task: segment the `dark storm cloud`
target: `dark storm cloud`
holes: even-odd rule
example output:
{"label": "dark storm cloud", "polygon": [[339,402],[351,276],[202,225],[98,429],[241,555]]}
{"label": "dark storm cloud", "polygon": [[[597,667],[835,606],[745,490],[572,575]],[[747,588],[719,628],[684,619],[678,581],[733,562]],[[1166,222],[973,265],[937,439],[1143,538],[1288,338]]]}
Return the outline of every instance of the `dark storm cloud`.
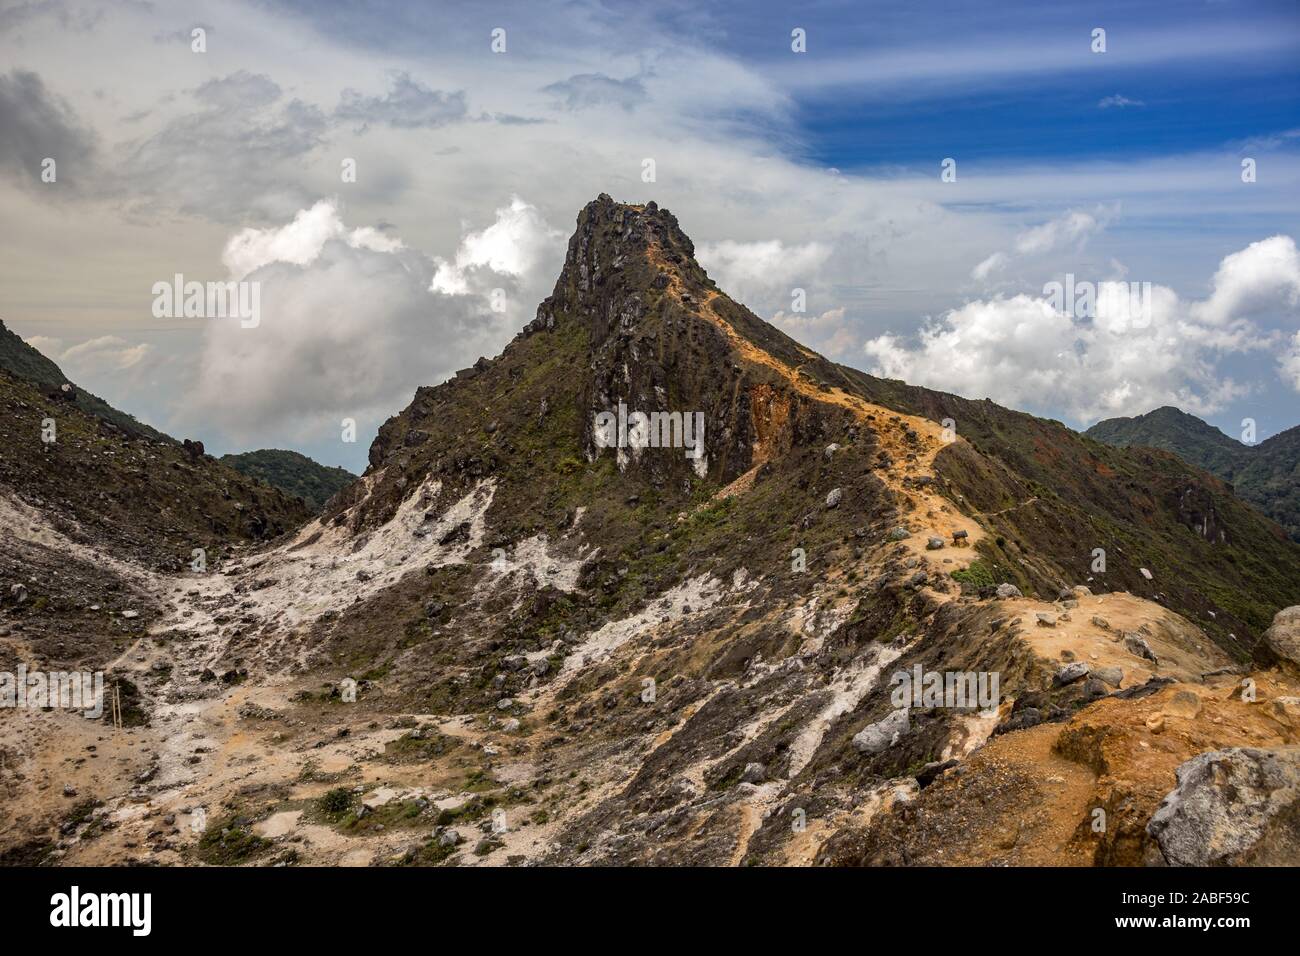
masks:
{"label": "dark storm cloud", "polygon": [[0,77],[0,167],[38,185],[45,185],[41,180],[42,164],[46,158],[54,159],[58,185],[80,188],[89,180],[96,155],[96,141],[93,132],[83,125],[67,103],[47,88],[40,76],[31,71],[15,70]]}

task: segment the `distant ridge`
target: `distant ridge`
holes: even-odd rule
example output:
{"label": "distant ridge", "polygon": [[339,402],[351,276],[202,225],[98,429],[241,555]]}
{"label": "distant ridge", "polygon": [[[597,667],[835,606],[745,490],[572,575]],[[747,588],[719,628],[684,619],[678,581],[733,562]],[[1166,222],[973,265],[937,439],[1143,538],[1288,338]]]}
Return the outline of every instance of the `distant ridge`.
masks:
{"label": "distant ridge", "polygon": [[246,476],[257,479],[290,495],[302,499],[313,512],[319,512],[335,494],[356,480],[357,476],[342,468],[323,465],[306,456],[292,450],[264,449],[235,454],[223,455],[220,460]]}
{"label": "distant ridge", "polygon": [[1238,441],[1198,418],[1171,406],[1165,406],[1140,416],[1113,418],[1099,422],[1084,432],[1087,436],[1116,447],[1145,446],[1167,450],[1233,484],[1238,496],[1255,506],[1282,526],[1293,540],[1300,541],[1300,426],[1293,427],[1253,446]]}

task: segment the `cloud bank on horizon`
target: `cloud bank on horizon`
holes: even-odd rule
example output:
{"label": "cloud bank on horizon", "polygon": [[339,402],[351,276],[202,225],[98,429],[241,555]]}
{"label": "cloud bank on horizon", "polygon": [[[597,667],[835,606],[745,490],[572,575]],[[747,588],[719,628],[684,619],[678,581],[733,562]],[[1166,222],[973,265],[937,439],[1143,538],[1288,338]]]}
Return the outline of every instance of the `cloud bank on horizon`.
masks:
{"label": "cloud bank on horizon", "polygon": [[[802,13],[774,3],[603,3],[474,5],[401,3],[187,2],[160,7],[45,0],[0,6],[0,218],[22,226],[0,234],[0,316],[86,386],[161,428],[200,436],[217,450],[286,445],[359,471],[372,431],[423,386],[502,348],[551,289],[576,210],[598,193],[671,207],[718,285],[804,343],[861,369],[1060,418],[1075,426],[1172,403],[1234,431],[1242,416],[1258,418],[1262,436],[1300,422],[1300,82],[1300,11],[1280,1],[1169,10],[1158,4],[1008,4],[980,12],[958,3],[864,13],[852,2],[833,2]],[[262,296],[259,326],[153,317],[149,289],[178,273],[201,280],[257,280]],[[1052,300],[1049,285],[1094,288],[1090,309]],[[339,443],[339,420],[356,418],[363,433],[354,446]],[[1140,323],[1125,293],[1131,286],[1150,290]],[[49,157],[57,158],[57,181],[42,178]]]}

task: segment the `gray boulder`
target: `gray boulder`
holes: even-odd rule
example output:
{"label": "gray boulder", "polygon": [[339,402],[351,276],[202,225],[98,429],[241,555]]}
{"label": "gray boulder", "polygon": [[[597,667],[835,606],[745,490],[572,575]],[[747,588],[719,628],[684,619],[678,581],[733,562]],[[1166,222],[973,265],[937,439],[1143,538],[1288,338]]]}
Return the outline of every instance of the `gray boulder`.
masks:
{"label": "gray boulder", "polygon": [[1121,684],[1123,679],[1123,669],[1117,667],[1103,667],[1092,670],[1093,675],[1110,686],[1118,688]]}
{"label": "gray boulder", "polygon": [[1166,862],[1177,866],[1246,865],[1300,866],[1300,746],[1273,749],[1233,748],[1199,754],[1176,768],[1177,787],[1165,797],[1147,825],[1147,833],[1155,840]]}
{"label": "gray boulder", "polygon": [[843,493],[841,488],[835,488],[830,491],[825,500],[825,506],[829,509],[835,509],[841,502]]}
{"label": "gray boulder", "polygon": [[996,596],[1001,599],[1018,598],[1022,597],[1020,590],[1015,585],[1008,583],[1003,583],[998,585],[996,592]]}
{"label": "gray boulder", "polygon": [[1090,673],[1089,665],[1082,661],[1076,661],[1061,668],[1054,677],[1053,686],[1058,687],[1071,684],[1084,678]]}
{"label": "gray boulder", "polygon": [[868,725],[852,738],[853,745],[860,753],[871,755],[882,751],[896,743],[901,735],[910,729],[909,711],[905,708],[895,709],[888,717]]}
{"label": "gray boulder", "polygon": [[1158,663],[1158,659],[1144,638],[1134,633],[1124,633],[1123,638],[1123,644],[1126,650],[1139,657]]}
{"label": "gray boulder", "polygon": [[1293,666],[1300,667],[1300,605],[1286,608],[1276,614],[1271,625],[1263,634],[1263,641],[1268,648],[1285,662]]}

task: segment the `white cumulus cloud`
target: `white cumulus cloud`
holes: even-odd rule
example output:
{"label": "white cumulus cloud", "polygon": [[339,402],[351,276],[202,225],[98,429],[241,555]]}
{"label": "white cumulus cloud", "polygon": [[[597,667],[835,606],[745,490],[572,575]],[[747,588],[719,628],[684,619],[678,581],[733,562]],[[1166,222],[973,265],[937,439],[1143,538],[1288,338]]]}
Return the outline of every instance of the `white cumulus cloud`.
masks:
{"label": "white cumulus cloud", "polygon": [[[1139,413],[1169,403],[1196,414],[1212,414],[1250,391],[1219,369],[1223,355],[1262,350],[1277,342],[1277,333],[1261,329],[1250,317],[1269,308],[1295,311],[1300,294],[1300,277],[1293,240],[1279,235],[1224,257],[1216,273],[1209,298],[1198,302],[1182,301],[1172,289],[1155,284],[1098,283],[1093,309],[1081,309],[1045,297],[1019,295],[974,301],[947,312],[923,328],[914,344],[888,334],[874,337],[863,347],[874,373],[1046,414],[1061,412],[1081,424],[1112,415]],[[1294,351],[1282,357],[1282,374],[1300,387],[1300,342],[1297,338]]]}
{"label": "white cumulus cloud", "polygon": [[1219,326],[1238,318],[1271,309],[1295,309],[1300,302],[1300,254],[1292,237],[1285,235],[1278,235],[1250,244],[1247,248],[1229,255],[1222,260],[1213,281],[1213,292],[1209,299],[1195,307],[1196,317],[1209,324]]}
{"label": "white cumulus cloud", "polygon": [[229,239],[223,251],[223,262],[233,278],[241,279],[257,269],[272,263],[288,263],[302,266],[310,264],[318,257],[328,241],[341,239],[351,247],[379,252],[395,252],[403,246],[400,240],[391,239],[370,226],[347,231],[342,223],[336,201],[326,199],[318,201],[309,209],[299,211],[292,222],[284,226],[264,229],[246,228]]}
{"label": "white cumulus cloud", "polygon": [[436,270],[429,290],[447,295],[465,294],[476,288],[481,289],[484,276],[489,273],[519,279],[528,275],[539,263],[546,253],[562,247],[563,233],[550,227],[536,207],[514,195],[507,206],[497,209],[495,221],[483,230],[465,234],[452,261],[436,258]]}
{"label": "white cumulus cloud", "polygon": [[506,309],[496,310],[486,297],[467,287],[431,292],[440,262],[375,229],[347,227],[336,202],[323,199],[279,227],[243,230],[227,241],[223,258],[233,277],[260,284],[261,321],[255,328],[214,318],[207,327],[195,386],[182,419],[212,424],[233,441],[244,444],[332,440],[345,417],[357,420],[359,437],[409,401],[417,386],[435,384],[481,355],[495,355],[527,319],[522,303],[541,298],[533,266],[540,255],[534,208],[518,199],[511,203],[505,226],[464,237],[458,257],[464,271],[507,289]]}

